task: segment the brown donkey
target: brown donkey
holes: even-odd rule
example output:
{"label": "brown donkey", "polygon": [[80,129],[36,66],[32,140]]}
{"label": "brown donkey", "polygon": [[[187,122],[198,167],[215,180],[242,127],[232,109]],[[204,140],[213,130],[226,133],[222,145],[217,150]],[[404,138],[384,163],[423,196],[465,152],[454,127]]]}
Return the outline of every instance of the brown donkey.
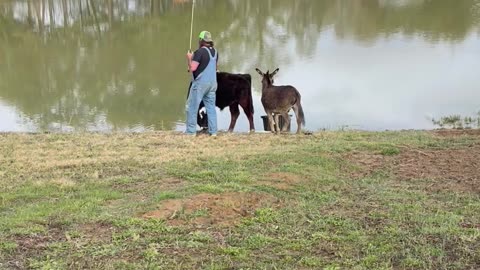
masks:
{"label": "brown donkey", "polygon": [[[301,128],[302,124],[305,125],[305,119],[303,110],[301,104],[301,95],[295,87],[289,85],[285,86],[274,86],[273,83],[274,82],[273,77],[279,70],[278,68],[270,74],[268,70],[265,74],[256,67],[256,71],[262,76],[262,92],[261,101],[269,120],[270,130],[272,131],[280,132],[279,125],[279,115],[282,115],[286,122],[282,130],[283,131],[287,131],[287,129],[290,124],[290,117],[287,115],[291,108],[295,112],[297,123],[297,134],[301,133]],[[275,128],[274,130],[273,114],[275,114]]]}

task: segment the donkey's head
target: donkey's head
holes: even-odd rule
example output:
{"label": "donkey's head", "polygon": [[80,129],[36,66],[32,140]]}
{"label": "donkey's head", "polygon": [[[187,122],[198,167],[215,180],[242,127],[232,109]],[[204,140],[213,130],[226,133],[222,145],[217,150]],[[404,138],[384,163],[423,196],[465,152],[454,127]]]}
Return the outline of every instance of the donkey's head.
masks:
{"label": "donkey's head", "polygon": [[274,77],[279,70],[279,68],[278,68],[271,73],[270,74],[268,70],[266,71],[268,72],[264,73],[260,70],[257,67],[256,70],[262,77],[262,85],[265,86],[269,86],[273,85],[274,81],[273,77]]}

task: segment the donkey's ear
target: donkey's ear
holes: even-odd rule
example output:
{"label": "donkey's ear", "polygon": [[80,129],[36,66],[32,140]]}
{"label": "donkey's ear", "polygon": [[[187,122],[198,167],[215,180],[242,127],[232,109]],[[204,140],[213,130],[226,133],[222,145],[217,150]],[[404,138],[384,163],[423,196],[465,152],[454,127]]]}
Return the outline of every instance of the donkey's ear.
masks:
{"label": "donkey's ear", "polygon": [[262,77],[264,74],[262,71],[257,68],[255,69]]}
{"label": "donkey's ear", "polygon": [[277,69],[273,71],[270,75],[272,78],[275,74],[276,76],[276,74],[279,70],[279,68],[277,68]]}

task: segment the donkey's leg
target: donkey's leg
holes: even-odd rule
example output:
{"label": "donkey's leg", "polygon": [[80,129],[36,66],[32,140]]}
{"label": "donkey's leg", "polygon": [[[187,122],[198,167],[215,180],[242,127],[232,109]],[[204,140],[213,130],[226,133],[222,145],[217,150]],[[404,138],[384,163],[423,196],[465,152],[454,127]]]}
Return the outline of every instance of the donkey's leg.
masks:
{"label": "donkey's leg", "polygon": [[284,113],[282,113],[282,116],[284,119],[285,124],[284,125],[282,129],[282,132],[286,132],[288,131],[288,127],[289,127],[291,123],[290,118],[288,114],[288,112]]}
{"label": "donkey's leg", "polygon": [[280,115],[278,114],[274,114],[275,122],[275,131],[277,134],[280,133],[280,129],[279,125],[280,123],[279,119]]}
{"label": "donkey's leg", "polygon": [[302,122],[300,117],[299,112],[298,104],[295,104],[292,108],[295,114],[297,122],[297,132],[295,133],[300,134],[301,132],[301,128]]}
{"label": "donkey's leg", "polygon": [[228,132],[233,132],[235,125],[240,113],[239,108],[237,103],[235,103],[229,106],[229,107],[231,115],[231,122],[229,127]]}
{"label": "donkey's leg", "polygon": [[275,133],[274,122],[273,115],[272,117],[272,112],[270,111],[266,111],[270,127],[270,131],[273,133]]}

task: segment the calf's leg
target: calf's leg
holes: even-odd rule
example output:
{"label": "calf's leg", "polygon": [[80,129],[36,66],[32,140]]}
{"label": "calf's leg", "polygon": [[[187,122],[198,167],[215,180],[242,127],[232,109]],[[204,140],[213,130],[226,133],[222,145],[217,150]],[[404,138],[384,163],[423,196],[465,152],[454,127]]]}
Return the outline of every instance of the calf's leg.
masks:
{"label": "calf's leg", "polygon": [[239,103],[248,119],[250,127],[250,132],[254,132],[255,130],[253,117],[253,113],[252,106],[249,106],[250,103],[248,99],[242,99]]}
{"label": "calf's leg", "polygon": [[229,106],[231,115],[231,122],[229,127],[228,132],[233,132],[235,125],[240,113],[237,102],[233,104]]}

